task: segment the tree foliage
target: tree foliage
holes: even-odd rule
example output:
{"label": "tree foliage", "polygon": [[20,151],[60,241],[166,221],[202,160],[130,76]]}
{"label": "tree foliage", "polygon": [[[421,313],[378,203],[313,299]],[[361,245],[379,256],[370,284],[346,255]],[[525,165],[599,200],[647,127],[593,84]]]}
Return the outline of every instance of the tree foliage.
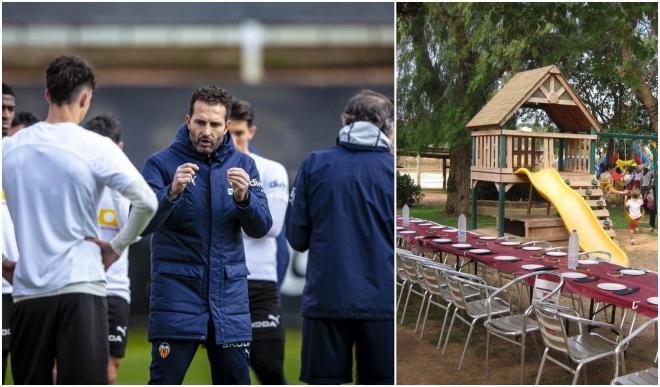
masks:
{"label": "tree foliage", "polygon": [[[397,138],[399,149],[420,150],[429,145],[449,147],[451,155],[452,171],[448,184],[448,213],[454,213],[466,210],[469,185],[470,131],[464,126],[516,72],[553,64],[559,67],[588,107],[607,131],[632,132],[657,132],[657,5],[653,3],[397,3]],[[516,115],[513,124],[546,127],[551,125],[543,111],[525,111]],[[466,169],[467,173],[456,173],[456,167]]]}

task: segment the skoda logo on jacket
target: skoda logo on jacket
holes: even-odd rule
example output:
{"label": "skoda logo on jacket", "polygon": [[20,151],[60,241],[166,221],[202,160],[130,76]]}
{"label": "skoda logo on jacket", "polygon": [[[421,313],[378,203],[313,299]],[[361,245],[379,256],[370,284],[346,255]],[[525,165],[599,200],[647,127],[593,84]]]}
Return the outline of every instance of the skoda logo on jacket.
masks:
{"label": "skoda logo on jacket", "polygon": [[[151,244],[151,287],[148,335],[150,341],[169,339],[205,340],[207,336],[207,322],[211,319],[215,327],[217,345],[252,340],[247,288],[248,270],[245,261],[241,229],[251,237],[260,238],[267,234],[272,225],[266,197],[253,158],[235,150],[230,134],[226,133],[219,148],[209,156],[196,153],[189,139],[187,126],[183,125],[169,147],[152,155],[145,164],[143,175],[158,197],[160,208],[143,234],[153,233]],[[173,203],[167,199],[168,190],[177,167],[187,162],[200,166],[195,179]],[[249,198],[247,205],[241,206],[235,203],[227,177],[227,170],[233,167],[243,168],[250,177]]]}

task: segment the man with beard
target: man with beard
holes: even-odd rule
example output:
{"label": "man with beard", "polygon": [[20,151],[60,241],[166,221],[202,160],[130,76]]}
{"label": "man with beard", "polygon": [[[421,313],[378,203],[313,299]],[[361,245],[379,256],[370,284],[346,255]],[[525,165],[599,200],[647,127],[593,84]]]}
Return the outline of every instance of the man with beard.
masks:
{"label": "man with beard", "polygon": [[181,384],[199,344],[206,344],[213,384],[250,384],[249,359],[251,328],[247,281],[249,271],[246,265],[241,230],[254,239],[267,235],[272,223],[266,198],[254,160],[244,153],[236,151],[229,132],[232,97],[227,91],[216,86],[204,86],[193,93],[185,122],[169,147],[151,156],[145,164],[143,175],[158,197],[159,209],[144,234],[154,233],[151,243],[152,276],[148,338],[152,343],[150,384]]}

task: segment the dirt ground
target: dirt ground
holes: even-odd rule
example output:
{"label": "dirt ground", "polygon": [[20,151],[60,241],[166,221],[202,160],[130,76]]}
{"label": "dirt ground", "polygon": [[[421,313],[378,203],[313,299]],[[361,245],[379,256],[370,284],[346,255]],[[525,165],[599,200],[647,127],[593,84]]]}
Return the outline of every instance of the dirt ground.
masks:
{"label": "dirt ground", "polygon": [[[433,305],[421,340],[414,332],[421,297],[412,295],[403,325],[397,323],[397,383],[402,384],[519,384],[520,355],[519,348],[498,338],[491,338],[490,373],[486,376],[485,367],[485,331],[483,326],[478,326],[470,341],[462,370],[457,369],[459,361],[468,329],[466,325],[456,321],[450,339],[446,353],[436,350],[436,346],[442,321],[443,311]],[[656,234],[651,234],[643,228],[640,234],[635,235],[636,245],[630,245],[626,229],[617,232],[617,239],[630,258],[633,267],[657,271],[658,263],[658,242]],[[633,341],[627,353],[626,364],[628,372],[651,367],[657,352],[657,337],[652,329],[648,329],[645,333]],[[613,376],[613,360],[604,359],[587,366],[587,381],[582,377],[578,383],[599,384],[609,384]],[[526,371],[525,384],[533,384],[539,367],[543,348],[541,338],[537,337],[539,350],[530,342],[527,348],[525,367]],[[570,384],[573,376],[553,363],[546,362],[541,381],[542,384]],[[639,326],[649,318],[639,315],[635,326]],[[628,332],[631,320],[630,313],[624,325],[624,332]],[[616,322],[620,322],[622,313],[618,310]],[[612,337],[608,332],[602,332],[605,336]],[[600,314],[599,320],[604,320],[604,315]],[[399,323],[401,318],[401,310],[398,314]]]}

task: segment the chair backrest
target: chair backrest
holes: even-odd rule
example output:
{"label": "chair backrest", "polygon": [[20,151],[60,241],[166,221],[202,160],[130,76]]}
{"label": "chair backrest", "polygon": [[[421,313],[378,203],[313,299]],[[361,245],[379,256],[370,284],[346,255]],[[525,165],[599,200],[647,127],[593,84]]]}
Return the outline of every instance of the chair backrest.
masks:
{"label": "chair backrest", "polygon": [[401,280],[406,281],[408,280],[408,276],[403,265],[403,259],[404,259],[401,254],[397,251],[396,258],[397,270],[397,274]]}
{"label": "chair backrest", "polygon": [[569,349],[566,331],[565,330],[564,319],[562,313],[559,312],[565,308],[555,304],[543,302],[537,302],[532,304],[533,309],[536,314],[538,324],[541,335],[546,346],[550,348],[569,355]]}
{"label": "chair backrest", "polygon": [[612,260],[612,256],[610,252],[602,250],[591,250],[593,251],[588,251],[582,252],[579,254],[579,258],[584,259],[592,259],[597,260],[603,262],[609,262]]}
{"label": "chair backrest", "polygon": [[417,260],[409,256],[401,255],[401,260],[402,266],[407,277],[409,282],[416,284],[419,284],[419,278],[417,270]]}
{"label": "chair backrest", "polygon": [[[554,304],[558,304],[560,297],[560,291],[564,281],[563,277],[560,274],[552,272],[537,272],[531,273],[534,278],[535,277],[532,295],[532,303],[543,301]],[[556,282],[547,278],[539,278],[542,277],[547,277],[551,276],[556,278]]]}
{"label": "chair backrest", "polygon": [[482,285],[486,286],[485,281],[481,277],[467,273],[460,272],[452,270],[449,270],[442,273],[445,277],[449,288],[453,303],[457,308],[465,310],[466,308],[466,302],[463,290],[463,285],[471,283],[478,285]]}
{"label": "chair backrest", "polygon": [[442,276],[441,271],[451,270],[451,266],[435,263],[431,264],[427,263],[420,263],[420,270],[427,289],[431,294],[441,296],[442,294],[441,289],[447,285],[446,279]]}

